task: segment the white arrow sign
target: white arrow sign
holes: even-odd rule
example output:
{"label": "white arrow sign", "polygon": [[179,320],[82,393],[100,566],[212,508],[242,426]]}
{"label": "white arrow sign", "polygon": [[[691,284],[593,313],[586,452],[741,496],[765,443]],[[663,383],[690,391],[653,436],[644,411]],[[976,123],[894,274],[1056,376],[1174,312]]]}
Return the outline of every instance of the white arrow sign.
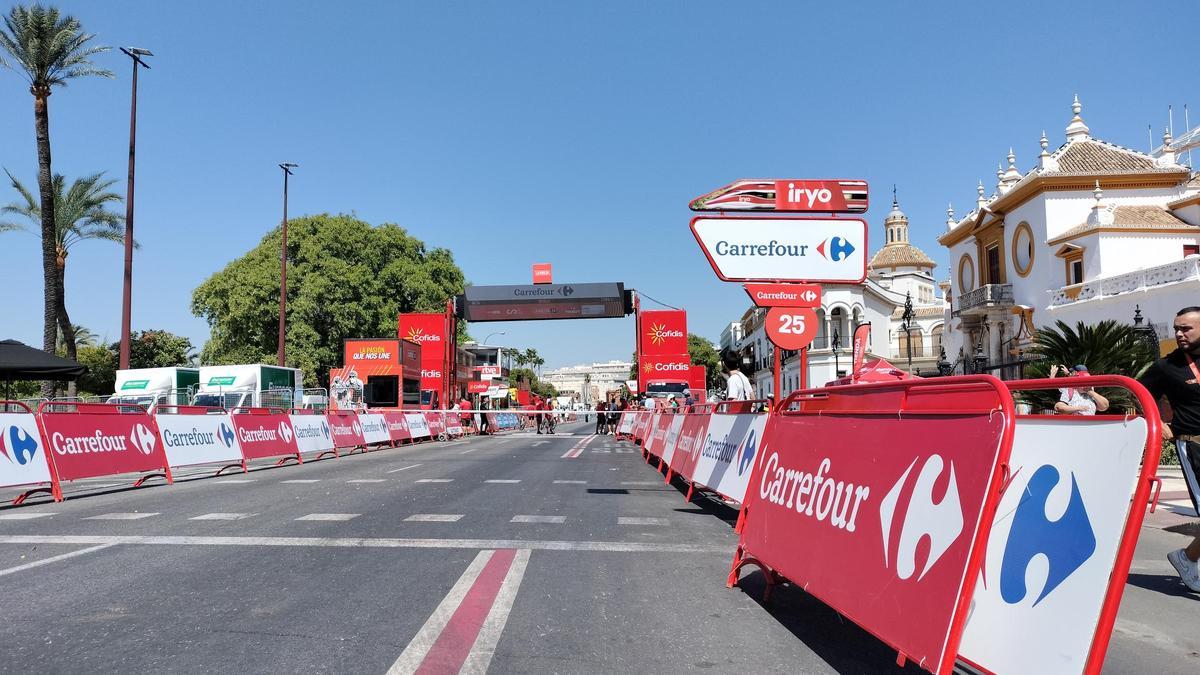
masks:
{"label": "white arrow sign", "polygon": [[699,217],[691,221],[692,231],[718,277],[726,281],[804,281],[822,283],[861,283],[866,279],[867,225],[863,219],[837,218],[787,218]]}

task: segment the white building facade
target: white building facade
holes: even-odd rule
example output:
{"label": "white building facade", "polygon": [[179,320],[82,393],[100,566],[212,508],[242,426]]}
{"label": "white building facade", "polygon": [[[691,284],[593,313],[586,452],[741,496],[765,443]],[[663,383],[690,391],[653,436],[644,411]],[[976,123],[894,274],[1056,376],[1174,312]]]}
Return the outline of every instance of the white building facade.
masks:
{"label": "white building facade", "polygon": [[986,364],[986,371],[1017,378],[1034,330],[1060,322],[1093,324],[1108,319],[1131,324],[1137,310],[1155,328],[1162,348],[1174,347],[1169,327],[1178,308],[1200,304],[1200,182],[1176,155],[1169,132],[1156,153],[1143,153],[1094,138],[1081,116],[1081,107],[1076,97],[1064,144],[1052,152],[1043,133],[1037,165],[1021,174],[1010,149],[1007,169],[999,168],[996,192],[986,198],[980,181],[975,208],[962,219],[954,219],[952,209],[939,242],[950,251],[950,303],[946,310],[945,346],[958,372],[978,368],[971,363]]}
{"label": "white building facade", "polygon": [[572,366],[546,371],[541,379],[553,385],[559,392],[561,396],[571,396],[581,403],[588,404],[594,403],[598,400],[603,400],[606,392],[618,389],[629,379],[632,366],[631,362],[613,360],[602,363]]}

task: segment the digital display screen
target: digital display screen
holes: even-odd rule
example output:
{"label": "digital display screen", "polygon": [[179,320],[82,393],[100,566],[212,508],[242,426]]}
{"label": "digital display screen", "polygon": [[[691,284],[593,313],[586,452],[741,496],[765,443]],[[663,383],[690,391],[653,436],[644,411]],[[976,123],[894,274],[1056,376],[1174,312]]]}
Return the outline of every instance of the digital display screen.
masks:
{"label": "digital display screen", "polygon": [[570,319],[605,318],[618,318],[626,316],[624,287],[622,283],[587,283],[583,284],[548,284],[509,286],[470,286],[458,299],[461,314],[465,320],[473,322]]}

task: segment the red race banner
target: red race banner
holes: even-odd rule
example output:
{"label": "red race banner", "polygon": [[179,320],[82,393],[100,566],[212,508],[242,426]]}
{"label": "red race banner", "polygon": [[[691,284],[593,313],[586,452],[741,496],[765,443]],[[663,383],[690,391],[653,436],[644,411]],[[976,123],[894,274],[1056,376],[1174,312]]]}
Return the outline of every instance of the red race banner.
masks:
{"label": "red race banner", "polygon": [[487,392],[490,385],[490,381],[472,381],[467,382],[468,393],[482,394]]}
{"label": "red race banner", "polygon": [[853,337],[852,348],[853,360],[851,374],[852,380],[857,378],[860,371],[863,365],[869,337],[871,324],[869,322],[859,325],[856,329]]}
{"label": "red race banner", "polygon": [[357,414],[350,411],[332,411],[327,414],[327,420],[330,427],[334,448],[350,448],[364,446],[366,443]]}
{"label": "red race banner", "polygon": [[821,286],[816,284],[744,284],[744,289],[757,307],[794,307],[815,308],[820,307],[822,297]]}
{"label": "red race banner", "polygon": [[641,356],[652,355],[687,354],[687,331],[686,312],[681,310],[653,310],[639,312]]}
{"label": "red race banner", "polygon": [[54,472],[61,481],[116,474],[167,470],[168,460],[156,425],[152,417],[139,407],[99,404],[78,404],[75,412],[45,412],[46,403],[39,408],[39,416]]}
{"label": "red race banner", "polygon": [[372,365],[389,365],[396,366],[400,365],[399,340],[367,340],[349,339],[344,342],[344,366],[367,364]]}
{"label": "red race banner", "polygon": [[795,308],[773,307],[767,313],[764,324],[768,337],[773,344],[782,349],[789,350],[797,350],[805,348],[812,342],[818,331],[818,319],[814,310],[806,308]]}
{"label": "red race banner", "polygon": [[647,356],[643,355],[640,361],[641,374],[639,381],[643,387],[653,382],[668,380],[673,381],[687,381],[691,368],[690,359],[687,353],[662,356]]}
{"label": "red race banner", "polygon": [[446,433],[446,426],[443,413],[429,412],[425,412],[424,415],[428,425],[430,436],[437,437]]}
{"label": "red race banner", "polygon": [[250,412],[235,412],[231,417],[245,459],[265,458],[286,455],[294,455],[300,460],[299,451],[294,432],[287,414],[271,412],[257,412],[264,409],[256,409]]}
{"label": "red race banner", "polygon": [[388,411],[383,413],[387,425],[391,440],[395,442],[406,440],[411,440],[412,436],[408,426],[407,419],[404,412],[400,411]]}
{"label": "red race banner", "polygon": [[792,393],[766,427],[746,496],[748,510],[731,583],[745,558],[761,564],[801,587],[929,671],[946,675],[952,670],[1000,494],[1002,465],[1008,461],[1013,439],[1013,401],[1003,383],[988,375],[909,382],[838,387]]}

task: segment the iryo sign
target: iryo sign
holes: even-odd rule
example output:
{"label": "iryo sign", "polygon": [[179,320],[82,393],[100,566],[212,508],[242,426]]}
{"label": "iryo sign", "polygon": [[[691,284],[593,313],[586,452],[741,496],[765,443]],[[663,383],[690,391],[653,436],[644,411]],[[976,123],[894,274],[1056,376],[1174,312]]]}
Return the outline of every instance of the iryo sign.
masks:
{"label": "iryo sign", "polygon": [[692,232],[719,278],[725,281],[798,281],[840,283],[862,283],[866,277],[867,255],[867,223],[862,219],[804,218],[697,217],[691,221]]}
{"label": "iryo sign", "polygon": [[723,211],[730,210],[847,213],[862,213],[868,210],[868,183],[861,180],[815,180],[793,179],[775,180],[747,179],[725,186],[692,201],[688,206],[694,211]]}

